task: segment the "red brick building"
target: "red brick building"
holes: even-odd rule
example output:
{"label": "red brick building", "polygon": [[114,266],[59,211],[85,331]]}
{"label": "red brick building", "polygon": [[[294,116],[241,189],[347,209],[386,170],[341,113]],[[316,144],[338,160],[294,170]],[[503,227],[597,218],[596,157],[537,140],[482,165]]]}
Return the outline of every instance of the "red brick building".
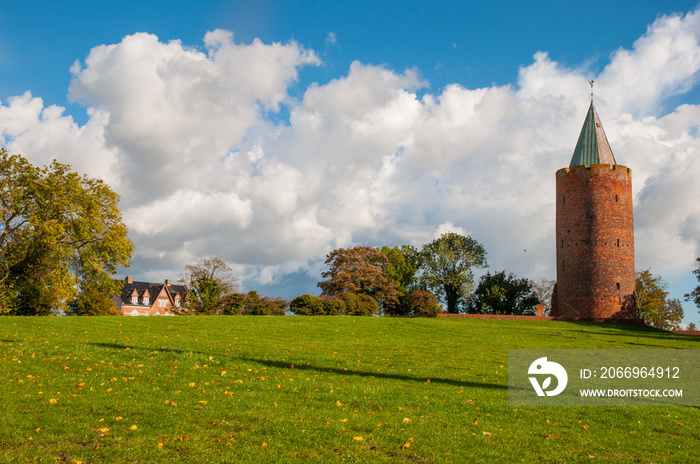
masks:
{"label": "red brick building", "polygon": [[134,281],[130,275],[125,278],[120,297],[114,297],[117,308],[121,311],[123,316],[157,316],[161,315],[165,316],[176,315],[182,310],[181,304],[188,292],[187,286],[183,285],[172,285],[170,280],[166,279],[164,283],[155,283]]}
{"label": "red brick building", "polygon": [[552,303],[552,315],[570,318],[636,319],[635,300],[634,236],[631,179],[631,169],[617,164],[592,101],[569,166],[556,172],[556,229],[557,281]]}

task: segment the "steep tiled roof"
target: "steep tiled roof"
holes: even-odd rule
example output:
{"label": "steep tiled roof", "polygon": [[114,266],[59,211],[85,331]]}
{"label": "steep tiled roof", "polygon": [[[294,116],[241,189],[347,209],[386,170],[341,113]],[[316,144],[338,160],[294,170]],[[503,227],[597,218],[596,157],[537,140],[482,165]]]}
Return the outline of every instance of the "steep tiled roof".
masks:
{"label": "steep tiled roof", "polygon": [[603,164],[615,165],[616,162],[594,105],[592,101],[571,160],[570,167],[582,165]]}
{"label": "steep tiled roof", "polygon": [[[135,281],[129,282],[124,282],[119,300],[120,299],[123,304],[131,306],[139,306],[150,307],[154,302],[155,298],[157,298],[165,284],[166,283],[156,283]],[[176,293],[180,294],[183,299],[188,292],[188,288],[184,285],[167,285],[167,289],[173,299]],[[139,297],[139,301],[137,305],[132,304],[130,298],[131,294],[135,289],[138,293]],[[142,296],[147,289],[150,297],[150,301],[148,305],[143,305]]]}

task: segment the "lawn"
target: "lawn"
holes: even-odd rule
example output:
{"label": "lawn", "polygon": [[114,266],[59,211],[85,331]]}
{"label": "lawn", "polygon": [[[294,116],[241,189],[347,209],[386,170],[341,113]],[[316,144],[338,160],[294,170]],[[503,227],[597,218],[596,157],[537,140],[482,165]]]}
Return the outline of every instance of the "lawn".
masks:
{"label": "lawn", "polygon": [[0,317],[0,462],[170,463],[231,462],[405,462],[409,463],[526,462],[693,462],[700,453],[700,410],[696,407],[508,407],[507,349],[526,348],[699,349],[700,337],[673,334],[641,326],[554,322],[465,319],[404,319],[365,317],[319,317],[211,316],[154,318],[104,317]]}

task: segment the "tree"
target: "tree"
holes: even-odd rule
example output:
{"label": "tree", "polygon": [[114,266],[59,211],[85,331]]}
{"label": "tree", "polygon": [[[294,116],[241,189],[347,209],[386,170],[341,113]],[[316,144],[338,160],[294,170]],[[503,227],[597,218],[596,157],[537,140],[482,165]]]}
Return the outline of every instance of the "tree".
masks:
{"label": "tree", "polygon": [[381,247],[380,251],[387,257],[388,261],[385,271],[385,275],[389,282],[398,282],[397,292],[400,298],[404,297],[417,288],[417,280],[416,276],[420,267],[420,254],[411,244],[391,247],[385,246]]}
{"label": "tree", "polygon": [[119,267],[128,265],[133,248],[118,208],[119,196],[103,181],[82,176],[70,170],[70,166],[54,162],[49,166],[35,167],[20,155],[9,155],[4,149],[0,149],[0,298],[1,312],[20,315],[42,315],[57,314],[67,309],[68,302],[74,301],[79,289],[90,292],[94,288],[110,296],[118,290],[118,283],[111,277]]}
{"label": "tree", "polygon": [[650,269],[636,272],[636,300],[638,316],[644,320],[646,324],[660,329],[669,330],[675,329],[679,326],[683,316],[683,310],[679,299],[666,300],[668,293],[666,290],[667,285],[660,276],[653,276]]}
{"label": "tree", "polygon": [[117,309],[115,302],[107,291],[103,291],[94,287],[89,287],[80,291],[75,299],[68,304],[68,309],[65,315],[88,316],[121,316],[121,311]]}
{"label": "tree", "polygon": [[186,265],[184,274],[180,275],[179,279],[189,287],[190,292],[186,303],[188,308],[196,314],[214,314],[222,310],[222,299],[238,290],[238,282],[232,273],[232,269],[220,258],[200,259],[195,265]]}
{"label": "tree", "polygon": [[697,329],[696,325],[692,322],[690,323],[689,323],[686,329],[688,331],[696,331]]}
{"label": "tree", "polygon": [[481,279],[470,301],[470,312],[486,314],[505,314],[522,315],[535,314],[535,308],[540,299],[533,293],[532,285],[528,279],[518,278],[512,273],[506,274],[505,270],[492,274],[487,272]]}
{"label": "tree", "polygon": [[554,288],[556,281],[547,279],[543,277],[535,281],[530,281],[533,294],[538,298],[538,304],[543,305],[543,313],[546,317],[551,314],[552,299]]}
{"label": "tree", "polygon": [[486,252],[482,245],[474,239],[453,233],[445,233],[441,237],[422,247],[422,272],[421,281],[424,287],[430,290],[447,303],[447,312],[452,313],[459,313],[474,288],[474,281],[473,268],[478,267],[482,268],[487,266]]}
{"label": "tree", "polygon": [[322,291],[322,296],[330,296],[335,297],[347,292],[372,296],[381,306],[390,306],[398,302],[397,283],[391,281],[385,276],[385,271],[389,263],[388,258],[378,250],[370,247],[357,246],[351,249],[337,249],[328,254],[325,264],[329,266],[329,270],[322,273],[322,277],[327,280],[317,283]]}
{"label": "tree", "polygon": [[[685,300],[694,302],[695,306],[700,308],[700,285],[698,285],[693,291],[685,295],[684,296]],[[696,259],[696,268],[693,272],[698,280],[700,282],[700,257]]]}

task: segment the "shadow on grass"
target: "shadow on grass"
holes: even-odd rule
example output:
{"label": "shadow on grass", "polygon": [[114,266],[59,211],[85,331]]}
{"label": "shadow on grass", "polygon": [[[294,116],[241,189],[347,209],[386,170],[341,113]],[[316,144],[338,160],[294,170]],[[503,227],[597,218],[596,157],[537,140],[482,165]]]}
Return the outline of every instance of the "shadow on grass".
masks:
{"label": "shadow on grass", "polygon": [[609,336],[629,336],[660,339],[661,340],[687,340],[682,335],[648,326],[641,324],[609,324],[604,327],[605,330],[590,330],[594,328],[604,329],[598,323],[582,322],[566,322],[569,324],[587,328],[586,330],[582,329],[563,329],[569,332],[579,332],[587,334],[585,335],[595,334]]}
{"label": "shadow on grass", "polygon": [[13,343],[17,341],[18,340],[8,339],[0,339],[0,342],[3,343]]}
{"label": "shadow on grass", "polygon": [[[302,361],[291,362],[285,361],[278,361],[240,356],[225,355],[238,360],[252,362],[270,367],[285,369],[291,369],[301,371],[312,371],[347,376],[372,377],[378,379],[390,379],[410,382],[443,384],[464,387],[504,390],[509,387],[504,384],[494,384],[455,379],[427,377],[419,377],[377,372],[363,371],[340,368],[315,366],[310,363],[302,364]],[[96,346],[105,348],[126,350],[124,349],[180,353],[181,354],[197,353],[203,355],[210,355],[213,353],[193,350],[183,350],[176,348],[161,347],[156,349],[125,345],[116,343],[105,343],[95,342],[90,344]]]}

